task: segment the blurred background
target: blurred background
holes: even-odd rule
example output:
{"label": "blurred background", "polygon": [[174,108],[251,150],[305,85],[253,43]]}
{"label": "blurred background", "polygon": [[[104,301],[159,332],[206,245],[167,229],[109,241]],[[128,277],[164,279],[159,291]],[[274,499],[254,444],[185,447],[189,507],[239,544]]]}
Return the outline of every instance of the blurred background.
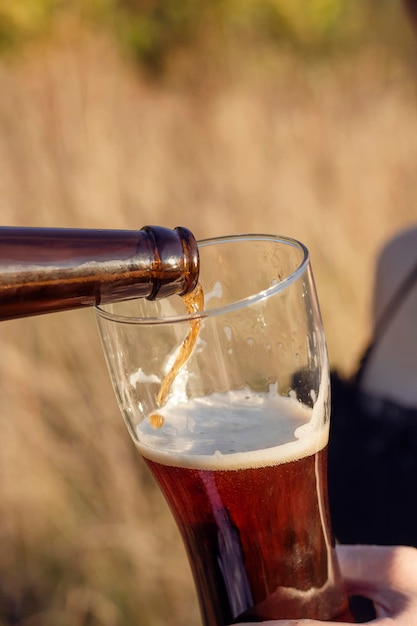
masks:
{"label": "blurred background", "polygon": [[[417,40],[406,4],[391,0],[161,0],[0,0],[0,211],[3,225],[17,225],[137,229],[146,224],[189,227],[198,238],[246,232],[283,234],[299,238],[310,248],[327,336],[331,365],[346,375],[354,371],[369,337],[374,263],[380,246],[396,231],[417,221]],[[0,624],[27,626],[175,626],[201,623],[188,567],[178,535],[164,502],[134,449],[113,398],[92,311],[78,311],[1,323],[0,392]]]}

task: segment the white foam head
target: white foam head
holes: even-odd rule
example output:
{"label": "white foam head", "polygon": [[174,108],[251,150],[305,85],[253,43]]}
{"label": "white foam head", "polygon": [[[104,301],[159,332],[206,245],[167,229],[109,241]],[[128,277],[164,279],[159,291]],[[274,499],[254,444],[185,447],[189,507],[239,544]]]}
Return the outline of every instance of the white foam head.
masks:
{"label": "white foam head", "polygon": [[295,398],[280,396],[274,388],[268,393],[243,390],[220,393],[183,402],[172,399],[157,413],[161,416],[162,427],[154,428],[152,419],[147,418],[137,427],[138,447],[141,455],[158,462],[171,465],[204,469],[234,469],[265,466],[287,462],[315,453],[326,445],[328,438],[328,427],[323,417],[323,407],[317,405],[312,409],[302,404]]}

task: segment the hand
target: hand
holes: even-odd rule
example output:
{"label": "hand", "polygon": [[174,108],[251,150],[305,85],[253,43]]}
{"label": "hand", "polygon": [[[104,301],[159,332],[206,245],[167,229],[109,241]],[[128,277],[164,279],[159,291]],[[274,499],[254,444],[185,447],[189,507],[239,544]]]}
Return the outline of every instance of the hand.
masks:
{"label": "hand", "polygon": [[[368,623],[377,624],[381,626],[409,626],[417,623],[417,549],[406,547],[357,546],[338,546],[337,551],[342,572],[349,595],[363,596],[374,602],[377,618]],[[277,620],[264,622],[264,626],[324,626],[347,626],[349,625],[333,622],[322,622],[314,620]],[[248,626],[247,623],[235,626]]]}

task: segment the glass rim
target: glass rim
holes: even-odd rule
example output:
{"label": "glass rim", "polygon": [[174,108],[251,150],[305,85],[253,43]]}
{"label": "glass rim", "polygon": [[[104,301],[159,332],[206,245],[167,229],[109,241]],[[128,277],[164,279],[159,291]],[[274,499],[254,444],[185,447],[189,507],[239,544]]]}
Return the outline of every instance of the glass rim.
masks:
{"label": "glass rim", "polygon": [[281,291],[300,277],[305,271],[309,262],[309,252],[307,247],[300,241],[294,238],[286,236],[266,234],[236,234],[236,235],[212,237],[197,241],[198,248],[202,248],[210,245],[241,241],[266,241],[285,244],[296,248],[302,252],[302,259],[296,268],[289,274],[274,284],[242,299],[208,309],[203,309],[197,312],[161,317],[149,317],[125,315],[108,311],[102,306],[109,306],[111,302],[104,305],[96,304],[94,308],[97,316],[115,322],[136,325],[148,325],[169,324],[189,321],[195,319],[203,319],[221,315],[245,307],[251,304],[256,303]]}

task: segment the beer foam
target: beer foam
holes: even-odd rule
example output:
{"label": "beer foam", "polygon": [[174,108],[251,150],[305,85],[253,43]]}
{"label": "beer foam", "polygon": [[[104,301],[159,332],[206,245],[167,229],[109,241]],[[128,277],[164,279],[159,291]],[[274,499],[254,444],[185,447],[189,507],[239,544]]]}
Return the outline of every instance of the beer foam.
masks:
{"label": "beer foam", "polygon": [[145,374],[141,367],[137,371],[130,375],[129,380],[130,385],[134,387],[139,383],[159,383],[161,382],[160,378],[153,374]]}
{"label": "beer foam", "polygon": [[325,409],[319,405],[311,409],[292,397],[280,396],[275,387],[267,393],[244,389],[211,395],[186,401],[173,398],[157,413],[163,418],[163,427],[156,429],[152,426],[151,416],[141,422],[136,428],[137,440],[136,445],[143,456],[160,463],[174,466],[204,469],[237,469],[275,465],[295,460],[315,453],[326,445],[328,438],[328,425],[318,411]]}

